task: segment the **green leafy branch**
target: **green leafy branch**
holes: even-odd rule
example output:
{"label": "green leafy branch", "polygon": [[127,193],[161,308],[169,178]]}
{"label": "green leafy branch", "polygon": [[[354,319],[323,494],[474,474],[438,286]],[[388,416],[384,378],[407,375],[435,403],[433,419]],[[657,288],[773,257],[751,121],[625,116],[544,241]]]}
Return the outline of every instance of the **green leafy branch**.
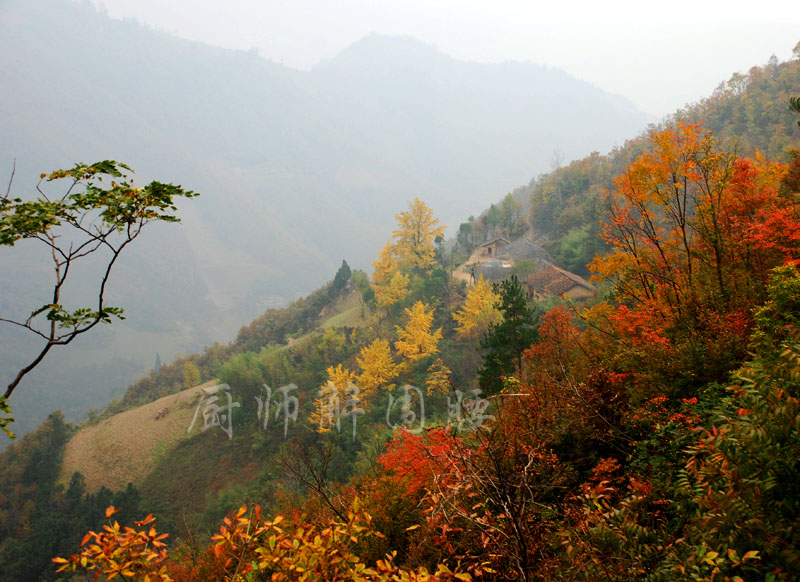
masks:
{"label": "green leafy branch", "polygon": [[7,426],[15,420],[11,415],[12,411],[11,407],[7,403],[5,397],[0,396],[0,428],[9,438],[14,439],[15,437],[14,433]]}
{"label": "green leafy branch", "polygon": [[[143,187],[135,186],[130,166],[111,160],[104,160],[91,165],[76,164],[73,168],[42,174],[37,190],[40,196],[32,201],[11,197],[12,174],[7,192],[0,199],[0,245],[11,246],[22,240],[36,240],[49,247],[54,273],[54,280],[50,302],[32,312],[25,321],[0,317],[0,321],[23,328],[43,339],[45,343],[34,359],[20,371],[6,389],[3,399],[8,399],[23,377],[37,366],[54,346],[68,344],[100,323],[111,323],[113,318],[124,319],[122,308],[105,305],[106,288],[113,268],[124,249],[137,238],[146,224],[155,221],[178,222],[176,201],[178,197],[191,198],[198,195],[179,186],[154,181]],[[102,253],[106,258],[99,278],[94,306],[68,310],[61,304],[61,296],[75,263],[86,257]],[[60,197],[52,198],[42,190],[42,182],[67,182]]]}

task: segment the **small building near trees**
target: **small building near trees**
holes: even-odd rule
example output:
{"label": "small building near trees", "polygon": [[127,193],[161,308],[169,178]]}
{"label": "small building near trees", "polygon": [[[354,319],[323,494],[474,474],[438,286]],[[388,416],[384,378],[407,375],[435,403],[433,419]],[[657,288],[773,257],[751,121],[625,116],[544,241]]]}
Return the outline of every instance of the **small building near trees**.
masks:
{"label": "small building near trees", "polygon": [[529,298],[538,300],[547,297],[558,297],[563,296],[571,300],[585,299],[596,295],[597,289],[587,281],[580,276],[550,264],[543,269],[525,278],[524,282],[528,289]]}

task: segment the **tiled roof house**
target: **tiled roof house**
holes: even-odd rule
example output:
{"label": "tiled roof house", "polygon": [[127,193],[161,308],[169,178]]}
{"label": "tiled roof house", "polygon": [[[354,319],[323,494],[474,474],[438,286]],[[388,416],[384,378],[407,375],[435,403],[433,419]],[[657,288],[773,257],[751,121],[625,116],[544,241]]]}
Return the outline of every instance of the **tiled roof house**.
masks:
{"label": "tiled roof house", "polygon": [[538,299],[547,296],[564,296],[569,299],[583,299],[594,295],[598,292],[595,287],[581,277],[551,264],[543,269],[527,277],[525,281],[530,297]]}

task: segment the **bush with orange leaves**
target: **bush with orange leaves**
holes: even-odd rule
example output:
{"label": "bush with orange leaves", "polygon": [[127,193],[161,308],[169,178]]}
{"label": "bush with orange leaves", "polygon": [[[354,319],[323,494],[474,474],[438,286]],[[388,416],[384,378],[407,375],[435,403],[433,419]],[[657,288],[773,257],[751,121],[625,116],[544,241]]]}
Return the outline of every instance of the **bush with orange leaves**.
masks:
{"label": "bush with orange leaves", "polygon": [[[396,552],[391,552],[370,567],[356,553],[360,540],[382,535],[372,527],[371,517],[360,508],[359,500],[355,500],[347,513],[346,521],[334,520],[322,527],[306,522],[302,515],[296,513],[290,521],[279,515],[271,520],[263,519],[260,506],[243,506],[224,520],[218,534],[212,536],[211,550],[204,559],[213,561],[193,572],[214,571],[219,580],[230,581],[280,580],[344,582],[442,582],[450,580],[471,581],[470,574],[454,572],[441,563],[434,574],[423,568],[412,570],[402,568],[394,563]],[[147,531],[121,527],[115,522],[100,533],[89,532],[82,543],[83,549],[80,554],[54,560],[60,567],[58,572],[84,570],[95,571],[96,580],[101,572],[109,580],[118,577],[147,581],[172,582],[167,565],[177,566],[182,578],[190,572],[184,566],[167,563],[168,553],[162,540],[167,534],[158,535],[153,526]],[[149,515],[143,522],[136,522],[138,527],[150,525],[155,520]],[[106,510],[109,517],[116,511],[113,507]]]}
{"label": "bush with orange leaves", "polygon": [[[52,560],[59,565],[57,572],[75,571],[84,569],[95,572],[95,581],[101,573],[110,581],[118,576],[150,582],[160,581],[167,582],[172,580],[167,573],[165,563],[168,557],[166,545],[163,541],[169,534],[158,534],[153,524],[155,520],[151,514],[143,520],[134,522],[138,529],[123,527],[116,521],[103,526],[102,532],[88,532],[82,540],[80,553],[71,555],[68,559],[59,557]],[[110,519],[118,510],[111,506],[106,509],[106,517]]]}

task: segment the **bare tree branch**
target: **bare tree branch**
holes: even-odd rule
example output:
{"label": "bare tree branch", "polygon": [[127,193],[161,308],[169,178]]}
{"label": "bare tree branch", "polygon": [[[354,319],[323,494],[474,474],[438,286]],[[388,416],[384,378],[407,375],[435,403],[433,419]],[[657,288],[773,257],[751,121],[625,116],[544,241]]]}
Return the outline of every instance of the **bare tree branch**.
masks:
{"label": "bare tree branch", "polygon": [[16,166],[16,159],[14,159],[12,165],[12,171],[10,176],[8,185],[6,193],[4,197],[6,199],[10,198],[10,195],[14,177],[15,176]]}
{"label": "bare tree branch", "polygon": [[305,487],[318,496],[333,512],[341,521],[346,521],[346,517],[343,511],[344,503],[340,503],[340,508],[334,502],[339,495],[334,491],[329,473],[334,454],[334,447],[332,441],[320,439],[314,432],[315,437],[312,442],[299,443],[294,441],[288,444],[286,449],[278,456],[277,462],[296,482]]}

